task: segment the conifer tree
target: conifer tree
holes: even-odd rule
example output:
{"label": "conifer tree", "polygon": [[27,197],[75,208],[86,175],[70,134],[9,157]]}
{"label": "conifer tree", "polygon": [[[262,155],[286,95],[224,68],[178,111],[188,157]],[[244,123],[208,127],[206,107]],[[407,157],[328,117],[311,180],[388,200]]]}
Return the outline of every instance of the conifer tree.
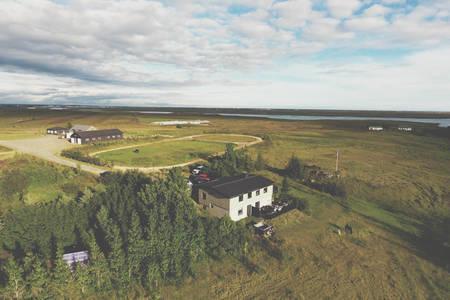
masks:
{"label": "conifer tree", "polygon": [[255,166],[256,170],[260,171],[264,169],[266,165],[263,157],[261,153],[258,153],[257,158],[255,164]]}
{"label": "conifer tree", "polygon": [[8,293],[11,298],[18,299],[22,299],[25,291],[26,286],[23,278],[24,274],[24,270],[20,265],[16,263],[14,259],[11,259],[6,262],[5,269],[8,279],[8,283],[6,288],[6,292]]}

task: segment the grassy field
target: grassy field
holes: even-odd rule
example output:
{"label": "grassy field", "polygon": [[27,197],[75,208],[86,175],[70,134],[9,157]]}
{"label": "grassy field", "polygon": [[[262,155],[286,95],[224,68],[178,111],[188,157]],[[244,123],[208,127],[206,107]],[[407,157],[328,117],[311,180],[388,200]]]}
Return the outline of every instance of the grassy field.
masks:
{"label": "grassy field", "polygon": [[[131,166],[136,167],[146,167],[170,165],[184,163],[196,159],[202,158],[204,159],[213,154],[224,150],[224,143],[216,142],[194,141],[187,140],[185,141],[170,141],[132,148],[111,151],[102,153],[97,156],[102,159],[114,162],[115,165]],[[139,149],[139,153],[134,153],[135,149]]]}
{"label": "grassy field", "polygon": [[244,136],[238,135],[232,135],[230,134],[226,135],[214,134],[210,134],[212,135],[203,136],[194,138],[194,140],[205,141],[221,142],[240,143],[247,143],[255,141],[255,139],[251,137]]}
{"label": "grassy field", "polygon": [[[116,112],[44,111],[0,111],[0,138],[12,138],[41,134],[46,127],[67,124],[91,124],[99,128],[117,127],[123,130],[127,136],[145,139],[157,134],[179,137],[197,134],[244,134],[266,136],[266,142],[248,148],[253,158],[260,152],[270,168],[261,173],[279,183],[283,180],[279,172],[293,154],[298,155],[305,164],[317,165],[326,170],[334,170],[336,153],[339,149],[342,180],[348,192],[347,199],[335,198],[308,188],[298,182],[291,181],[291,196],[306,200],[310,208],[310,216],[296,210],[274,219],[277,240],[274,244],[278,252],[264,250],[255,246],[249,255],[251,262],[257,266],[256,270],[235,259],[211,260],[198,267],[195,278],[189,278],[181,284],[165,286],[160,290],[164,299],[234,299],[238,298],[279,299],[450,299],[450,251],[435,229],[441,229],[447,239],[450,225],[450,139],[389,131],[374,134],[367,131],[368,122],[328,122],[324,121],[304,122],[227,118],[208,116],[209,126],[179,128],[154,126],[152,122],[164,119],[204,119],[198,116],[158,116]],[[222,140],[219,135],[207,141],[181,141],[141,147],[139,154],[132,153],[132,149],[103,153],[128,164],[168,164],[191,159],[211,152],[223,150],[224,143],[211,142]],[[46,201],[52,188],[45,188],[47,183],[37,181],[35,188],[28,190],[28,201]],[[337,226],[341,228],[348,223],[353,224],[354,234],[339,236],[335,233]],[[60,191],[64,183],[56,180],[50,186]]]}
{"label": "grassy field", "polygon": [[[47,202],[59,198],[65,201],[70,200],[76,197],[88,187],[94,186],[97,182],[94,176],[86,173],[79,173],[70,168],[60,166],[35,158],[23,155],[18,155],[13,157],[9,157],[3,160],[0,157],[0,215],[8,209],[29,204]],[[6,184],[6,176],[11,176],[9,171],[14,171],[17,177],[26,182],[23,202],[17,195],[6,196],[11,188],[11,186]]]}

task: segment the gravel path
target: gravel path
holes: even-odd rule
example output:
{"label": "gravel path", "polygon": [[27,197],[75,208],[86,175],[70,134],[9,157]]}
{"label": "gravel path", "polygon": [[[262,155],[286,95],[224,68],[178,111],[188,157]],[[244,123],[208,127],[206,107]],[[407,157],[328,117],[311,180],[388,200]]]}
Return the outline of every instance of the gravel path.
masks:
{"label": "gravel path", "polygon": [[0,145],[7,147],[21,153],[24,153],[56,163],[75,168],[80,165],[82,170],[96,174],[100,174],[106,170],[97,167],[76,162],[72,160],[61,157],[57,155],[63,150],[74,146],[64,139],[58,139],[58,136],[49,135],[36,138],[12,140],[0,140]]}
{"label": "gravel path", "polygon": [[[21,153],[27,154],[47,160],[59,164],[76,168],[79,164],[82,170],[96,174],[100,174],[106,170],[100,168],[95,166],[81,163],[62,157],[58,155],[62,150],[74,147],[74,146],[64,139],[60,139],[56,136],[50,135],[41,137],[28,139],[8,140],[0,140],[0,145],[7,147]],[[172,165],[155,167],[134,167],[114,166],[113,169],[125,171],[126,170],[137,170],[148,173],[176,167],[182,167],[203,161],[203,159],[197,159],[184,163]],[[144,144],[124,146],[116,148],[90,153],[90,155],[98,155],[96,154],[123,149],[133,148],[140,146],[164,142],[186,140],[190,140],[204,136],[208,136],[210,134],[203,134],[201,135],[195,135],[163,140]],[[237,148],[241,148],[257,144],[263,142],[262,138],[254,136],[234,134],[230,134],[230,136],[241,136],[254,138],[255,140],[251,142],[245,142],[237,143]]]}

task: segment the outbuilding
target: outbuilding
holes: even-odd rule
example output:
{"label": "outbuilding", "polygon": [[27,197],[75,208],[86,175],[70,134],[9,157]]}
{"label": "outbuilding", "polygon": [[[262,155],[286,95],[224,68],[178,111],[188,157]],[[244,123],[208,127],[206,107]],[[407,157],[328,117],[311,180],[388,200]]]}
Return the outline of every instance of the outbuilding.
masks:
{"label": "outbuilding", "polygon": [[78,251],[80,252],[75,252],[63,254],[63,255],[62,259],[67,263],[69,267],[72,267],[77,264],[80,263],[86,264],[87,263],[89,259],[89,255],[88,251]]}
{"label": "outbuilding", "polygon": [[199,201],[210,214],[217,217],[229,216],[232,221],[237,221],[252,215],[254,209],[258,210],[262,207],[272,205],[273,189],[273,182],[265,177],[248,174],[236,175],[238,176],[225,177],[198,185],[198,197]]}
{"label": "outbuilding", "polygon": [[69,130],[68,128],[60,127],[50,127],[52,128],[47,128],[47,134],[58,135],[65,135]]}
{"label": "outbuilding", "polygon": [[76,144],[83,144],[101,141],[107,141],[114,140],[123,139],[123,132],[118,129],[103,129],[105,130],[82,131],[73,133],[70,137],[70,142]]}
{"label": "outbuilding", "polygon": [[73,134],[77,132],[89,131],[93,131],[98,129],[97,128],[93,126],[89,125],[81,125],[77,124],[70,128],[68,132],[66,132],[66,138],[69,139],[72,135]]}

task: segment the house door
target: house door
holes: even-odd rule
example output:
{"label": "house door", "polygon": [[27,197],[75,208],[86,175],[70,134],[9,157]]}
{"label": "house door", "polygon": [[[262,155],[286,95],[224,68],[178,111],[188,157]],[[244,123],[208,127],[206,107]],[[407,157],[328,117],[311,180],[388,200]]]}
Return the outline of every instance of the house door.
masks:
{"label": "house door", "polygon": [[253,206],[249,205],[247,207],[247,216],[249,216],[247,217],[252,216],[252,207]]}

